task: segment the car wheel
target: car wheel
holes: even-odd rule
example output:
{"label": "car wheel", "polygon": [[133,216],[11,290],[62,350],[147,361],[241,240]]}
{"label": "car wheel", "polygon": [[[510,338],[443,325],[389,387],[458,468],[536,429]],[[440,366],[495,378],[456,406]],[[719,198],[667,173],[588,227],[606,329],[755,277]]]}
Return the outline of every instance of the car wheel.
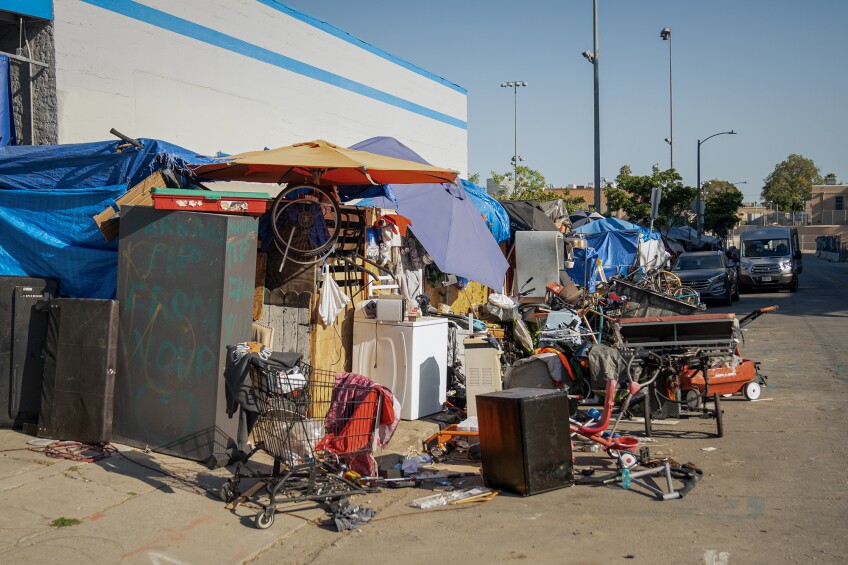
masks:
{"label": "car wheel", "polygon": [[789,291],[792,293],[798,292],[799,288],[799,278],[797,274],[796,274],[793,279],[789,286]]}
{"label": "car wheel", "polygon": [[720,303],[725,306],[731,306],[733,302],[732,294],[732,290],[729,286],[726,290],[725,295],[723,299],[721,299]]}

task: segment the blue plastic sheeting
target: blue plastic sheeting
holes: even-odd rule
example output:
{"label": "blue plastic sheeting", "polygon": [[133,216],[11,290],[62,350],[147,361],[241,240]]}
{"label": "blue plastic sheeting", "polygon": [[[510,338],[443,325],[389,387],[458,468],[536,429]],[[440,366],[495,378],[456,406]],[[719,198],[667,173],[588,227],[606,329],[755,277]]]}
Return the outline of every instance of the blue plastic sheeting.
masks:
{"label": "blue plastic sheeting", "polygon": [[60,282],[60,294],[76,298],[113,298],[116,290],[118,256],[117,242],[107,243],[92,217],[114,203],[131,186],[141,181],[155,170],[174,167],[179,172],[187,162],[196,164],[210,161],[177,146],[162,141],[143,139],[144,150],[128,146],[118,153],[119,141],[47,146],[13,146],[0,148],[0,275],[56,277]]}
{"label": "blue plastic sheeting", "polygon": [[597,220],[586,224],[575,229],[574,231],[586,235],[620,231],[635,231],[641,233],[643,241],[647,239],[660,239],[660,234],[656,230],[649,235],[649,230],[643,227],[621,219],[612,217]]}
{"label": "blue plastic sheeting", "polygon": [[12,91],[10,65],[10,61],[8,57],[4,55],[0,55],[0,147],[14,144],[16,140],[14,118],[12,108]]}
{"label": "blue plastic sheeting", "polygon": [[589,247],[595,250],[601,262],[604,273],[608,279],[617,274],[625,273],[629,267],[635,264],[637,260],[638,248],[640,233],[633,231],[611,231],[592,235],[586,238]]}
{"label": "blue plastic sheeting", "polygon": [[398,203],[394,191],[390,185],[378,185],[376,186],[344,186],[338,187],[338,191],[339,197],[342,202],[348,202],[352,200],[372,198],[383,198],[395,205]]}
{"label": "blue plastic sheeting", "polygon": [[180,172],[187,163],[196,164],[215,162],[178,146],[158,140],[140,139],[143,149],[127,146],[118,152],[119,145],[126,145],[121,140],[77,144],[0,147],[0,189],[60,190],[65,191],[84,190],[122,184],[132,186],[142,180],[154,171],[163,168],[173,168]]}
{"label": "blue plastic sheeting", "polygon": [[596,281],[598,268],[596,260],[598,256],[597,252],[593,248],[579,249],[573,249],[574,267],[566,271],[574,283],[588,289],[589,292],[594,293],[596,289]]}
{"label": "blue plastic sheeting", "polygon": [[72,297],[97,298],[113,298],[116,290],[118,259],[118,241],[107,242],[91,218],[109,205],[127,189],[125,185],[84,190],[54,190],[49,193],[27,190],[0,190],[0,275],[54,277],[60,279],[60,293]]}
{"label": "blue plastic sheeting", "polygon": [[490,231],[498,243],[509,240],[510,238],[510,224],[509,217],[506,211],[499,201],[490,196],[485,189],[465,179],[460,179],[461,184],[467,194],[478,210],[484,217],[487,225]]}

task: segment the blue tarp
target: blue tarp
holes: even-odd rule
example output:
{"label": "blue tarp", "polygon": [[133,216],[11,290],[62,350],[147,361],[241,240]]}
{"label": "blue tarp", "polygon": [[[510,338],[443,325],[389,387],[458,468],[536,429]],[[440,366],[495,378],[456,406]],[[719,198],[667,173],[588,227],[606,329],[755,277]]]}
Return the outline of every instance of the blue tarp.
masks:
{"label": "blue tarp", "polygon": [[656,230],[649,235],[648,229],[633,223],[617,218],[612,217],[597,220],[583,225],[573,231],[587,235],[618,231],[635,231],[641,233],[643,241],[649,239],[660,239],[660,234]]}
{"label": "blue tarp", "polygon": [[8,57],[4,55],[0,55],[0,147],[15,144],[16,140],[14,118],[12,108],[12,90],[10,66],[10,61]]}
{"label": "blue tarp", "polygon": [[467,194],[479,211],[485,218],[488,227],[498,243],[509,240],[510,238],[510,222],[509,217],[506,211],[499,201],[490,196],[485,189],[465,179],[460,179],[461,184]]}
{"label": "blue tarp", "polygon": [[635,264],[637,260],[638,246],[640,234],[634,231],[610,231],[591,235],[586,238],[589,247],[596,251],[607,279],[617,274],[625,273],[629,267]]}
{"label": "blue tarp", "polygon": [[589,292],[594,293],[596,289],[597,261],[598,254],[592,247],[584,249],[573,249],[574,264],[573,268],[567,269],[567,273],[574,283],[583,287],[587,288]]}
{"label": "blue tarp", "polygon": [[80,298],[111,298],[115,296],[117,276],[117,242],[109,243],[103,238],[92,217],[114,203],[131,186],[141,181],[153,171],[163,168],[181,169],[186,162],[199,163],[207,161],[184,149],[161,141],[142,139],[143,149],[128,147],[117,153],[120,141],[44,146],[16,146],[0,148],[0,275],[56,277],[60,280],[60,294]]}

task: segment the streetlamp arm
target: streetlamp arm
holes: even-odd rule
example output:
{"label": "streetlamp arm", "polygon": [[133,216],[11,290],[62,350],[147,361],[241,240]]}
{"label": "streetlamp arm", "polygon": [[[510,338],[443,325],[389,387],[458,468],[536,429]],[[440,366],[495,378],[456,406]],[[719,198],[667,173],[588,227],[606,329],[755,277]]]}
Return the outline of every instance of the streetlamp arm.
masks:
{"label": "streetlamp arm", "polygon": [[734,135],[738,133],[733,130],[729,130],[731,131],[720,132],[712,135],[708,137],[703,140],[698,140],[698,144],[699,146],[706,142],[708,140],[719,135],[730,134]]}

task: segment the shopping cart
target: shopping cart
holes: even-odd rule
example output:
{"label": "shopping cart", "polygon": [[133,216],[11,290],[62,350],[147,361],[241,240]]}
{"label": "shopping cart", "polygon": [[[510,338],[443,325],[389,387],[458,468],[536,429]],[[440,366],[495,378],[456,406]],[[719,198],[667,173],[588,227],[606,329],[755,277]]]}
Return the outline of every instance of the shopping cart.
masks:
{"label": "shopping cart", "polygon": [[[238,462],[233,477],[221,488],[221,498],[230,504],[242,495],[241,483],[246,479],[256,480],[253,487],[243,492],[253,495],[267,490],[268,501],[255,516],[255,525],[261,529],[269,528],[273,523],[278,504],[317,501],[329,503],[332,509],[343,506],[350,496],[376,491],[353,482],[358,476],[354,469],[373,468],[372,455],[383,402],[382,393],[362,376],[352,382],[345,375],[313,368],[302,362],[293,368],[288,370],[270,365],[251,371],[252,381],[259,417],[252,430],[255,447]],[[271,474],[258,472],[247,465],[251,457],[261,450],[275,459]]]}

